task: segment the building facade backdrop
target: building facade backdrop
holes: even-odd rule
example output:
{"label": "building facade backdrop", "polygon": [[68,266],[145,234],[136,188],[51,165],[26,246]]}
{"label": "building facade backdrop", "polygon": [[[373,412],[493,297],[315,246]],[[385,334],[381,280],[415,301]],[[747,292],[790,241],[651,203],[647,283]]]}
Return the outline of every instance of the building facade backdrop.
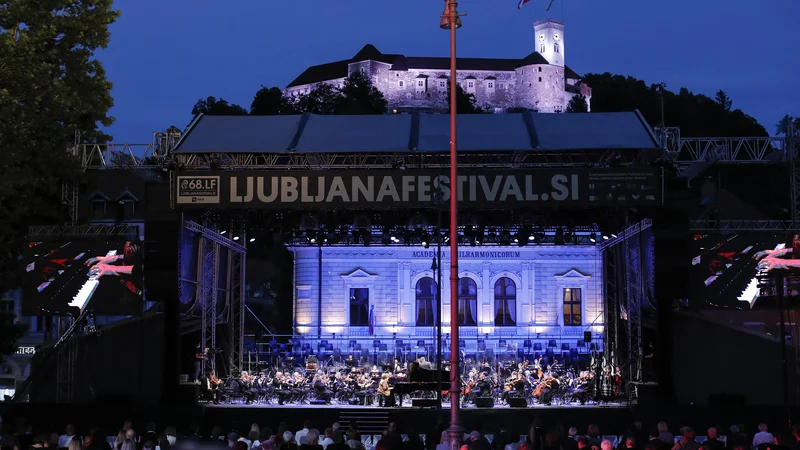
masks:
{"label": "building facade backdrop", "polygon": [[[525,340],[541,344],[544,349],[554,339],[559,353],[565,343],[569,349],[581,347],[585,331],[591,332],[595,344],[600,350],[604,328],[604,312],[601,251],[596,246],[465,247],[459,250],[459,323],[468,349],[476,350],[479,338],[495,348],[499,341],[521,348]],[[426,345],[434,345],[436,317],[437,278],[433,270],[436,248],[406,247],[351,246],[347,247],[296,247],[292,249],[295,255],[294,325],[296,334],[311,340],[339,338],[363,343],[364,347],[372,348],[374,340],[408,339],[413,342],[426,341]],[[450,331],[449,249],[442,249],[442,304],[443,334]]]}
{"label": "building facade backdrop", "polygon": [[[532,47],[533,52],[521,59],[475,58],[457,58],[457,81],[464,91],[475,96],[477,105],[490,112],[502,112],[511,108],[520,108],[542,112],[564,112],[573,96],[582,94],[590,107],[591,88],[581,81],[581,76],[565,65],[565,47],[564,24],[550,19],[534,22],[535,37]],[[360,71],[368,75],[387,100],[390,108],[398,112],[414,110],[446,111],[450,71],[449,57],[410,57],[400,54],[384,54],[369,43],[350,59],[310,67],[287,86],[284,94],[292,96],[307,94],[319,84],[329,84],[339,88],[350,74]]]}

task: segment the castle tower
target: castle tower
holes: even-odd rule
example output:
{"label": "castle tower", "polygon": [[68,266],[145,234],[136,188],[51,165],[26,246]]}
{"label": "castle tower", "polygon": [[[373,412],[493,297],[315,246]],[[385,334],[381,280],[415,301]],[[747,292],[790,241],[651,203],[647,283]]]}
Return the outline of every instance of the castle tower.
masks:
{"label": "castle tower", "polygon": [[535,36],[536,45],[535,50],[539,53],[552,65],[564,67],[565,58],[565,50],[564,27],[563,22],[558,21],[551,19],[546,19],[534,22]]}

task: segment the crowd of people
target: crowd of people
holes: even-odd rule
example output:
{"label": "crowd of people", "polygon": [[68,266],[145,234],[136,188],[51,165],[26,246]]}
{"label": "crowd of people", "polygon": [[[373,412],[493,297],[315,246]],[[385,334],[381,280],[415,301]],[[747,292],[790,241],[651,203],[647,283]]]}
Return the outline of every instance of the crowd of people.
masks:
{"label": "crowd of people", "polygon": [[[288,423],[282,422],[274,429],[253,424],[248,429],[240,430],[235,427],[227,432],[216,426],[207,433],[201,433],[196,425],[180,435],[174,427],[168,426],[159,430],[152,421],[146,425],[142,434],[136,432],[131,422],[126,422],[115,436],[109,436],[96,426],[88,430],[82,437],[73,425],[67,425],[62,433],[41,431],[22,420],[13,427],[5,425],[0,443],[0,450],[26,450],[50,448],[61,450],[169,450],[173,447],[184,450],[451,450],[450,438],[445,425],[435,425],[426,435],[410,428],[401,435],[396,424],[391,422],[380,436],[361,434],[355,425],[344,430],[337,422],[319,432],[311,421],[306,421],[299,430],[293,431]],[[758,431],[751,435],[742,424],[730,426],[723,434],[718,428],[709,428],[704,436],[700,436],[690,427],[681,427],[675,436],[664,421],[649,431],[638,422],[633,423],[621,436],[602,435],[598,426],[591,424],[583,434],[575,426],[567,429],[562,425],[546,429],[537,419],[523,435],[501,426],[492,433],[477,426],[460,436],[459,450],[800,450],[800,428],[795,427],[790,434],[771,433],[766,424],[758,425]]]}

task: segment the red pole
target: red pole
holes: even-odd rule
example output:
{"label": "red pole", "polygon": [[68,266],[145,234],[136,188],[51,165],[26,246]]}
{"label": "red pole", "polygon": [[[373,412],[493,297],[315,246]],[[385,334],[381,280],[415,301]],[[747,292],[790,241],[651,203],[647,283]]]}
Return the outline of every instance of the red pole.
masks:
{"label": "red pole", "polygon": [[451,379],[450,392],[450,424],[449,433],[451,450],[458,450],[463,438],[463,433],[459,421],[460,398],[459,353],[458,307],[458,269],[457,188],[457,109],[457,89],[456,50],[456,33],[458,17],[456,0],[448,0],[448,4],[450,40],[450,138],[450,188],[451,192],[450,203],[450,298],[451,343],[450,374]]}

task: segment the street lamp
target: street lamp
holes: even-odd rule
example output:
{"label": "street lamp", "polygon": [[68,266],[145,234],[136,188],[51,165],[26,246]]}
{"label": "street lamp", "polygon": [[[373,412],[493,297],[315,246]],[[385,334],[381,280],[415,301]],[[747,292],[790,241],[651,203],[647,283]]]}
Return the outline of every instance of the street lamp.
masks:
{"label": "street lamp", "polygon": [[441,17],[440,28],[449,30],[450,34],[450,187],[450,282],[451,312],[450,317],[452,338],[451,343],[450,385],[451,417],[448,431],[451,450],[458,450],[462,437],[462,431],[459,422],[460,394],[459,379],[459,346],[458,323],[458,250],[457,209],[457,141],[456,114],[457,82],[456,59],[456,30],[462,26],[460,16],[457,11],[457,0],[445,0],[445,10]]}

